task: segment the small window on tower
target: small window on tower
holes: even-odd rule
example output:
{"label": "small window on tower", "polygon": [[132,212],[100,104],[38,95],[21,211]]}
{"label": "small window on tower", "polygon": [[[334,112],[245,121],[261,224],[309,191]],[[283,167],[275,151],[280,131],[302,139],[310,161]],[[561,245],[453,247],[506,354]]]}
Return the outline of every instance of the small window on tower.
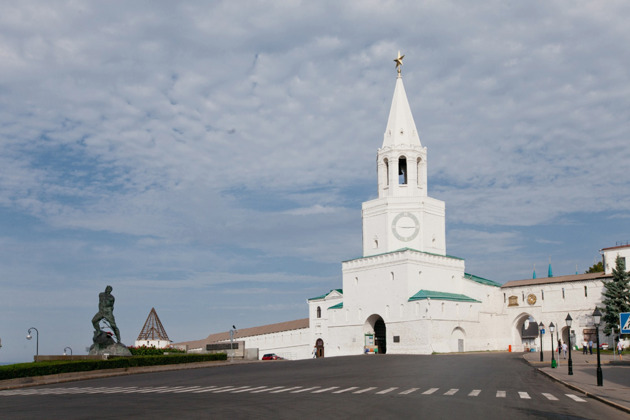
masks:
{"label": "small window on tower", "polygon": [[399,184],[401,185],[405,185],[408,183],[407,174],[407,161],[405,156],[399,158]]}
{"label": "small window on tower", "polygon": [[421,188],[422,186],[422,160],[423,159],[419,158],[417,160],[417,186]]}
{"label": "small window on tower", "polygon": [[321,307],[317,307],[317,318],[321,318]]}
{"label": "small window on tower", "polygon": [[388,159],[384,159],[385,170],[386,180],[386,184],[388,187],[389,183],[389,164]]}

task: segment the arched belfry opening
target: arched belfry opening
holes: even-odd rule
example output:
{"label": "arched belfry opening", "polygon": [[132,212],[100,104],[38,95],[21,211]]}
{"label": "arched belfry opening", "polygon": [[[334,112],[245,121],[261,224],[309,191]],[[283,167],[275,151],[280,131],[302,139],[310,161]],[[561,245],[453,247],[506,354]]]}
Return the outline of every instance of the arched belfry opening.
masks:
{"label": "arched belfry opening", "polygon": [[418,187],[422,187],[423,183],[422,174],[422,158],[418,156],[416,165],[417,181],[416,179],[417,185]]}
{"label": "arched belfry opening", "polygon": [[399,159],[398,164],[399,185],[405,185],[409,182],[408,181],[407,160],[405,156],[401,156]]}
{"label": "arched belfry opening", "polygon": [[386,354],[387,350],[386,331],[386,325],[382,317],[378,314],[374,314],[368,317],[364,325],[364,333],[374,335],[374,345],[378,350],[378,354]]}
{"label": "arched belfry opening", "polygon": [[389,162],[387,158],[384,159],[385,170],[385,174],[386,180],[385,185],[388,186],[389,184]]}

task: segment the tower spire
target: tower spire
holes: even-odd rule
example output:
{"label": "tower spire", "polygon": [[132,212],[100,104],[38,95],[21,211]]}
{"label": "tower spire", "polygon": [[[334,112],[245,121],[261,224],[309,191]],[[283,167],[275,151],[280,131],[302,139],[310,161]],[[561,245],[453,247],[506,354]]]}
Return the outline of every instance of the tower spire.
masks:
{"label": "tower spire", "polygon": [[398,52],[398,57],[393,61],[396,63],[397,75],[396,83],[383,143],[383,147],[406,146],[421,146],[417,130],[409,104],[402,80],[401,72],[402,60],[405,57]]}

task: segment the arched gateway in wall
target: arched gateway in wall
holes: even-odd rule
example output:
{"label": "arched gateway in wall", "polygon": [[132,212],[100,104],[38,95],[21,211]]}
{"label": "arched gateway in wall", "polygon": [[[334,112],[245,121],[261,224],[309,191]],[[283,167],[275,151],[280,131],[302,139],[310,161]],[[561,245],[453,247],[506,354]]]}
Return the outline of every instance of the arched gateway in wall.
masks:
{"label": "arched gateway in wall", "polygon": [[377,349],[379,354],[386,354],[387,350],[386,333],[386,325],[383,319],[380,315],[374,314],[368,317],[364,325],[364,333],[374,335],[374,344]]}
{"label": "arched gateway in wall", "polygon": [[318,358],[324,357],[324,341],[320,338],[319,337],[316,341],[315,348],[316,352],[315,356]]}
{"label": "arched gateway in wall", "polygon": [[512,341],[513,343],[512,347],[514,351],[529,351],[534,348],[536,348],[540,345],[538,324],[531,314],[527,313],[522,313],[517,316],[513,322],[512,337],[513,337]]}

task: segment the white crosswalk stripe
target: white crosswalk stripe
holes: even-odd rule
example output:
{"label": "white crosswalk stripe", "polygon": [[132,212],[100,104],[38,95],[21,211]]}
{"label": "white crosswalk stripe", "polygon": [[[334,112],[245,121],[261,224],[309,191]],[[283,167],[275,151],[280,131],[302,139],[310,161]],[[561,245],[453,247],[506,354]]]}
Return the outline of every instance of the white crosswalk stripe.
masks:
{"label": "white crosswalk stripe", "polygon": [[330,387],[322,389],[315,391],[311,392],[314,393],[321,393],[329,391],[335,389],[340,388],[337,386],[332,386],[334,387]]}
{"label": "white crosswalk stripe", "polygon": [[444,395],[448,395],[448,396],[456,394],[459,390],[460,389],[450,389],[450,390],[444,393]]}
{"label": "white crosswalk stripe", "polygon": [[320,386],[316,386],[308,388],[307,388],[294,391],[291,391],[291,393],[300,393],[309,391],[314,390],[320,388]]}
{"label": "white crosswalk stripe", "polygon": [[546,397],[549,400],[554,401],[558,401],[558,397],[557,399],[554,395],[547,393],[542,393],[542,395]]}
{"label": "white crosswalk stripe", "polygon": [[339,394],[354,390],[358,388],[359,387],[349,387],[351,388],[346,388],[341,390],[333,391],[333,394]]}
{"label": "white crosswalk stripe", "polygon": [[212,391],[210,392],[217,393],[231,392],[236,391],[247,387],[245,386],[241,386],[239,387],[229,387],[217,390]]}
{"label": "white crosswalk stripe", "polygon": [[474,397],[478,396],[481,392],[481,390],[476,389],[478,390],[473,390],[467,395],[473,397]]}
{"label": "white crosswalk stripe", "polygon": [[397,387],[391,387],[384,390],[375,393],[378,395],[386,394],[391,392],[399,388]]}
{"label": "white crosswalk stripe", "polygon": [[289,391],[294,390],[301,388],[303,388],[300,386],[296,386],[292,387],[289,387],[281,389],[274,391],[270,392],[273,393],[280,393]]}
{"label": "white crosswalk stripe", "polygon": [[203,393],[210,392],[218,388],[217,386],[208,386],[210,387],[206,387],[193,391],[191,392],[193,393]]}
{"label": "white crosswalk stripe", "polygon": [[531,398],[527,392],[518,392],[520,398],[523,399],[531,399]]}
{"label": "white crosswalk stripe", "polygon": [[420,388],[411,388],[405,391],[400,392],[399,395],[407,395],[412,393],[418,390]]}
{"label": "white crosswalk stripe", "polygon": [[368,392],[372,390],[376,389],[376,387],[369,387],[367,388],[366,388],[353,392],[355,394],[360,394]]}
{"label": "white crosswalk stripe", "polygon": [[497,391],[496,394],[496,398],[505,398],[506,396],[506,391]]}
{"label": "white crosswalk stripe", "polygon": [[246,387],[246,388],[233,391],[230,392],[232,393],[240,393],[253,391],[258,389],[265,388],[265,386],[259,386],[257,387]]}
{"label": "white crosswalk stripe", "polygon": [[573,394],[564,394],[568,397],[577,402],[585,402],[587,401]]}
{"label": "white crosswalk stripe", "polygon": [[431,388],[421,394],[425,395],[429,395],[432,394],[438,390],[440,388]]}
{"label": "white crosswalk stripe", "polygon": [[266,392],[279,389],[281,388],[285,388],[282,386],[275,386],[277,387],[265,388],[254,391],[251,392],[253,393],[259,393]]}

